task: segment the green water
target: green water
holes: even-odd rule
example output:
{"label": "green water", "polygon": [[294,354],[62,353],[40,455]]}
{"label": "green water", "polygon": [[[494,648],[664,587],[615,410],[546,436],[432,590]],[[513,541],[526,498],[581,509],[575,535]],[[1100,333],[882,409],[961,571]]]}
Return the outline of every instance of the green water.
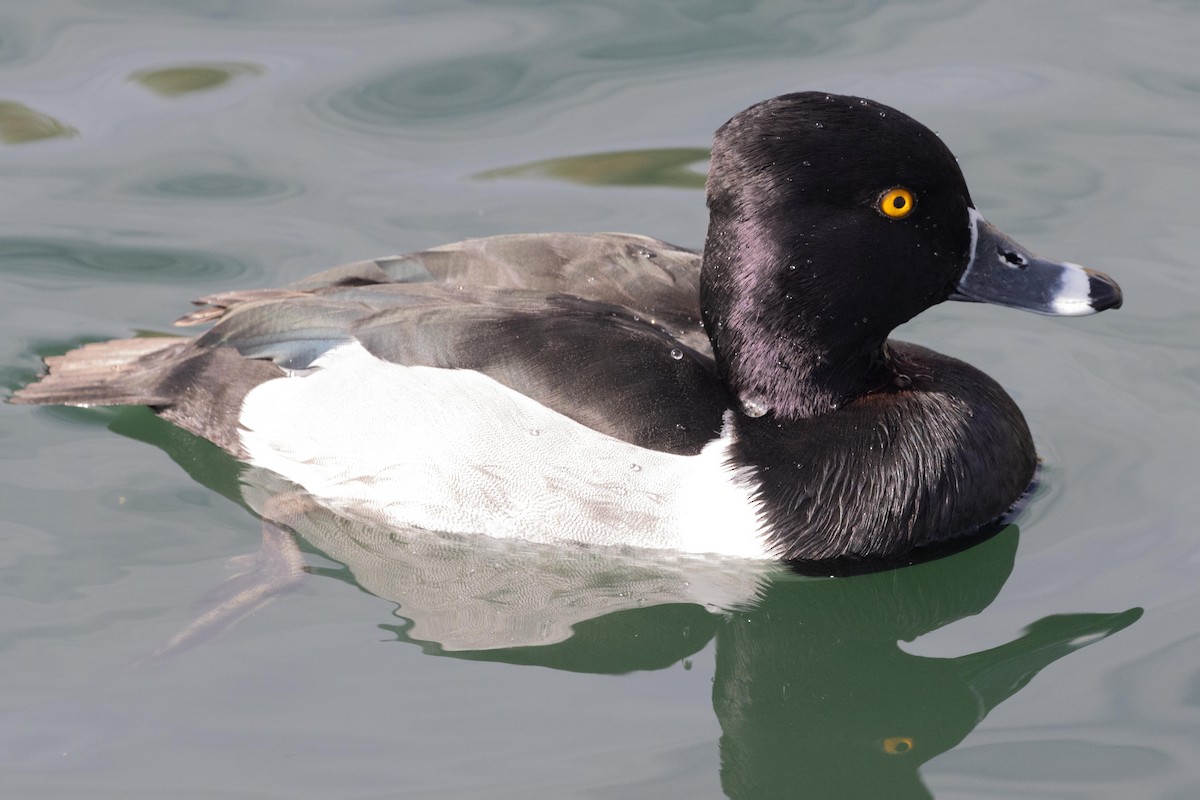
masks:
{"label": "green water", "polygon": [[482,235],[533,230],[629,230],[696,247],[704,237],[703,153],[716,126],[752,101],[803,88],[861,94],[900,107],[939,132],[959,157],[977,205],[993,222],[1038,251],[1109,271],[1127,291],[1125,308],[1082,321],[949,303],[907,325],[902,335],[976,364],[1005,385],[1025,410],[1045,462],[1042,488],[1014,527],[964,553],[902,570],[832,580],[718,564],[643,561],[476,542],[399,540],[394,533],[313,516],[300,530],[310,576],[271,602],[152,658],[199,615],[242,586],[235,558],[258,549],[261,529],[253,513],[273,487],[209,446],[138,410],[0,409],[0,793],[6,798],[718,798],[1191,798],[1200,796],[1200,458],[1196,191],[1200,184],[1200,4],[1186,0],[1147,2],[634,2],[230,2],[226,0],[54,1],[0,6],[0,384],[12,389],[38,374],[41,358],[82,342],[168,328],[190,299],[216,290],[278,285],[334,264]]}

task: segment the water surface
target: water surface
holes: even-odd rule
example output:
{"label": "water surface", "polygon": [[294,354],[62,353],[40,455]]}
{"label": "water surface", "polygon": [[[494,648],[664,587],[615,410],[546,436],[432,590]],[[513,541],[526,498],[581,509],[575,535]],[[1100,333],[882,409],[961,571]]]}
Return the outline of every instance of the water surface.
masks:
{"label": "water surface", "polygon": [[589,556],[457,540],[414,542],[314,515],[302,530],[310,577],[230,626],[148,659],[239,581],[236,558],[259,548],[256,508],[267,480],[140,409],[90,411],[0,406],[0,655],[0,781],[6,797],[725,797],[1184,798],[1200,795],[1200,532],[1196,252],[1195,189],[1200,183],[1200,81],[1194,49],[1200,6],[1179,0],[1142,3],[931,0],[897,3],[560,2],[260,3],[80,0],[0,9],[0,376],[10,389],[38,374],[40,358],[86,341],[166,330],[191,299],[215,290],[278,285],[338,263],[481,235],[538,230],[629,230],[696,247],[704,239],[703,154],[717,125],[748,104],[785,91],[815,89],[862,94],[902,108],[939,132],[959,157],[978,207],[1003,229],[1037,250],[1109,271],[1126,289],[1126,307],[1094,318],[1065,321],[955,303],[932,310],[900,333],[981,367],[1008,388],[1027,414],[1045,462],[1043,488],[1015,525],[976,549],[904,570],[831,580],[745,567]]}

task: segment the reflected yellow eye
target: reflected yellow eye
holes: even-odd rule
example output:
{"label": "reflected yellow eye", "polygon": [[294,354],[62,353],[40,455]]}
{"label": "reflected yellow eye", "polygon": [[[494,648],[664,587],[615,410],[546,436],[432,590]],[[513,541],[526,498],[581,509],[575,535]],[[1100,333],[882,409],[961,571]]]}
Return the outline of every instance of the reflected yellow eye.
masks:
{"label": "reflected yellow eye", "polygon": [[883,740],[883,748],[885,753],[892,755],[896,755],[906,753],[913,749],[914,743],[912,738],[908,737],[890,737]]}
{"label": "reflected yellow eye", "polygon": [[908,216],[913,210],[915,206],[915,197],[911,191],[903,187],[894,187],[883,193],[878,200],[878,209],[886,216],[892,219],[902,219]]}

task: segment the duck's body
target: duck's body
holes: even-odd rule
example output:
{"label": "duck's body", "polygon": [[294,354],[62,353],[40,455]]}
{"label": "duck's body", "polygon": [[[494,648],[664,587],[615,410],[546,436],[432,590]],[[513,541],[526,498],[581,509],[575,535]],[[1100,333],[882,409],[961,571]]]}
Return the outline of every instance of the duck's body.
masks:
{"label": "duck's body", "polygon": [[898,112],[855,98],[809,94],[780,97],[742,112],[718,132],[709,181],[710,228],[704,256],[644,237],[617,234],[551,234],[495,237],[330,270],[285,289],[215,294],[182,323],[217,322],[196,339],[126,340],[88,346],[51,362],[51,375],[15,395],[21,403],[150,404],[164,417],[300,485],[332,509],[398,526],[521,538],[797,559],[891,555],[972,532],[1006,512],[1031,481],[1037,458],[1023,416],[1006,393],[978,369],[920,347],[885,340],[894,326],[955,293],[1051,313],[1084,313],[1120,304],[1119,289],[1102,275],[1032,257],[977,216],[950,152],[926,129]]}

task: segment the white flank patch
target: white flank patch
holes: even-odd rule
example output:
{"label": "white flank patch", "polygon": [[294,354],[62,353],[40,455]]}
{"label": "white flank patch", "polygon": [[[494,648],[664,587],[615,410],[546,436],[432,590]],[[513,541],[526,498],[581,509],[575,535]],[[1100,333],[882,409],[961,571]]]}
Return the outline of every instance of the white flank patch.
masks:
{"label": "white flank patch", "polygon": [[356,342],[335,349],[315,361],[312,373],[267,381],[247,394],[241,413],[242,441],[252,464],[271,470],[301,486],[333,510],[389,525],[455,533],[476,533],[541,542],[573,542],[609,546],[632,546],[767,559],[752,481],[725,466],[730,425],[697,456],[677,456],[634,446],[586,427],[475,371],[398,365],[376,358]]}

